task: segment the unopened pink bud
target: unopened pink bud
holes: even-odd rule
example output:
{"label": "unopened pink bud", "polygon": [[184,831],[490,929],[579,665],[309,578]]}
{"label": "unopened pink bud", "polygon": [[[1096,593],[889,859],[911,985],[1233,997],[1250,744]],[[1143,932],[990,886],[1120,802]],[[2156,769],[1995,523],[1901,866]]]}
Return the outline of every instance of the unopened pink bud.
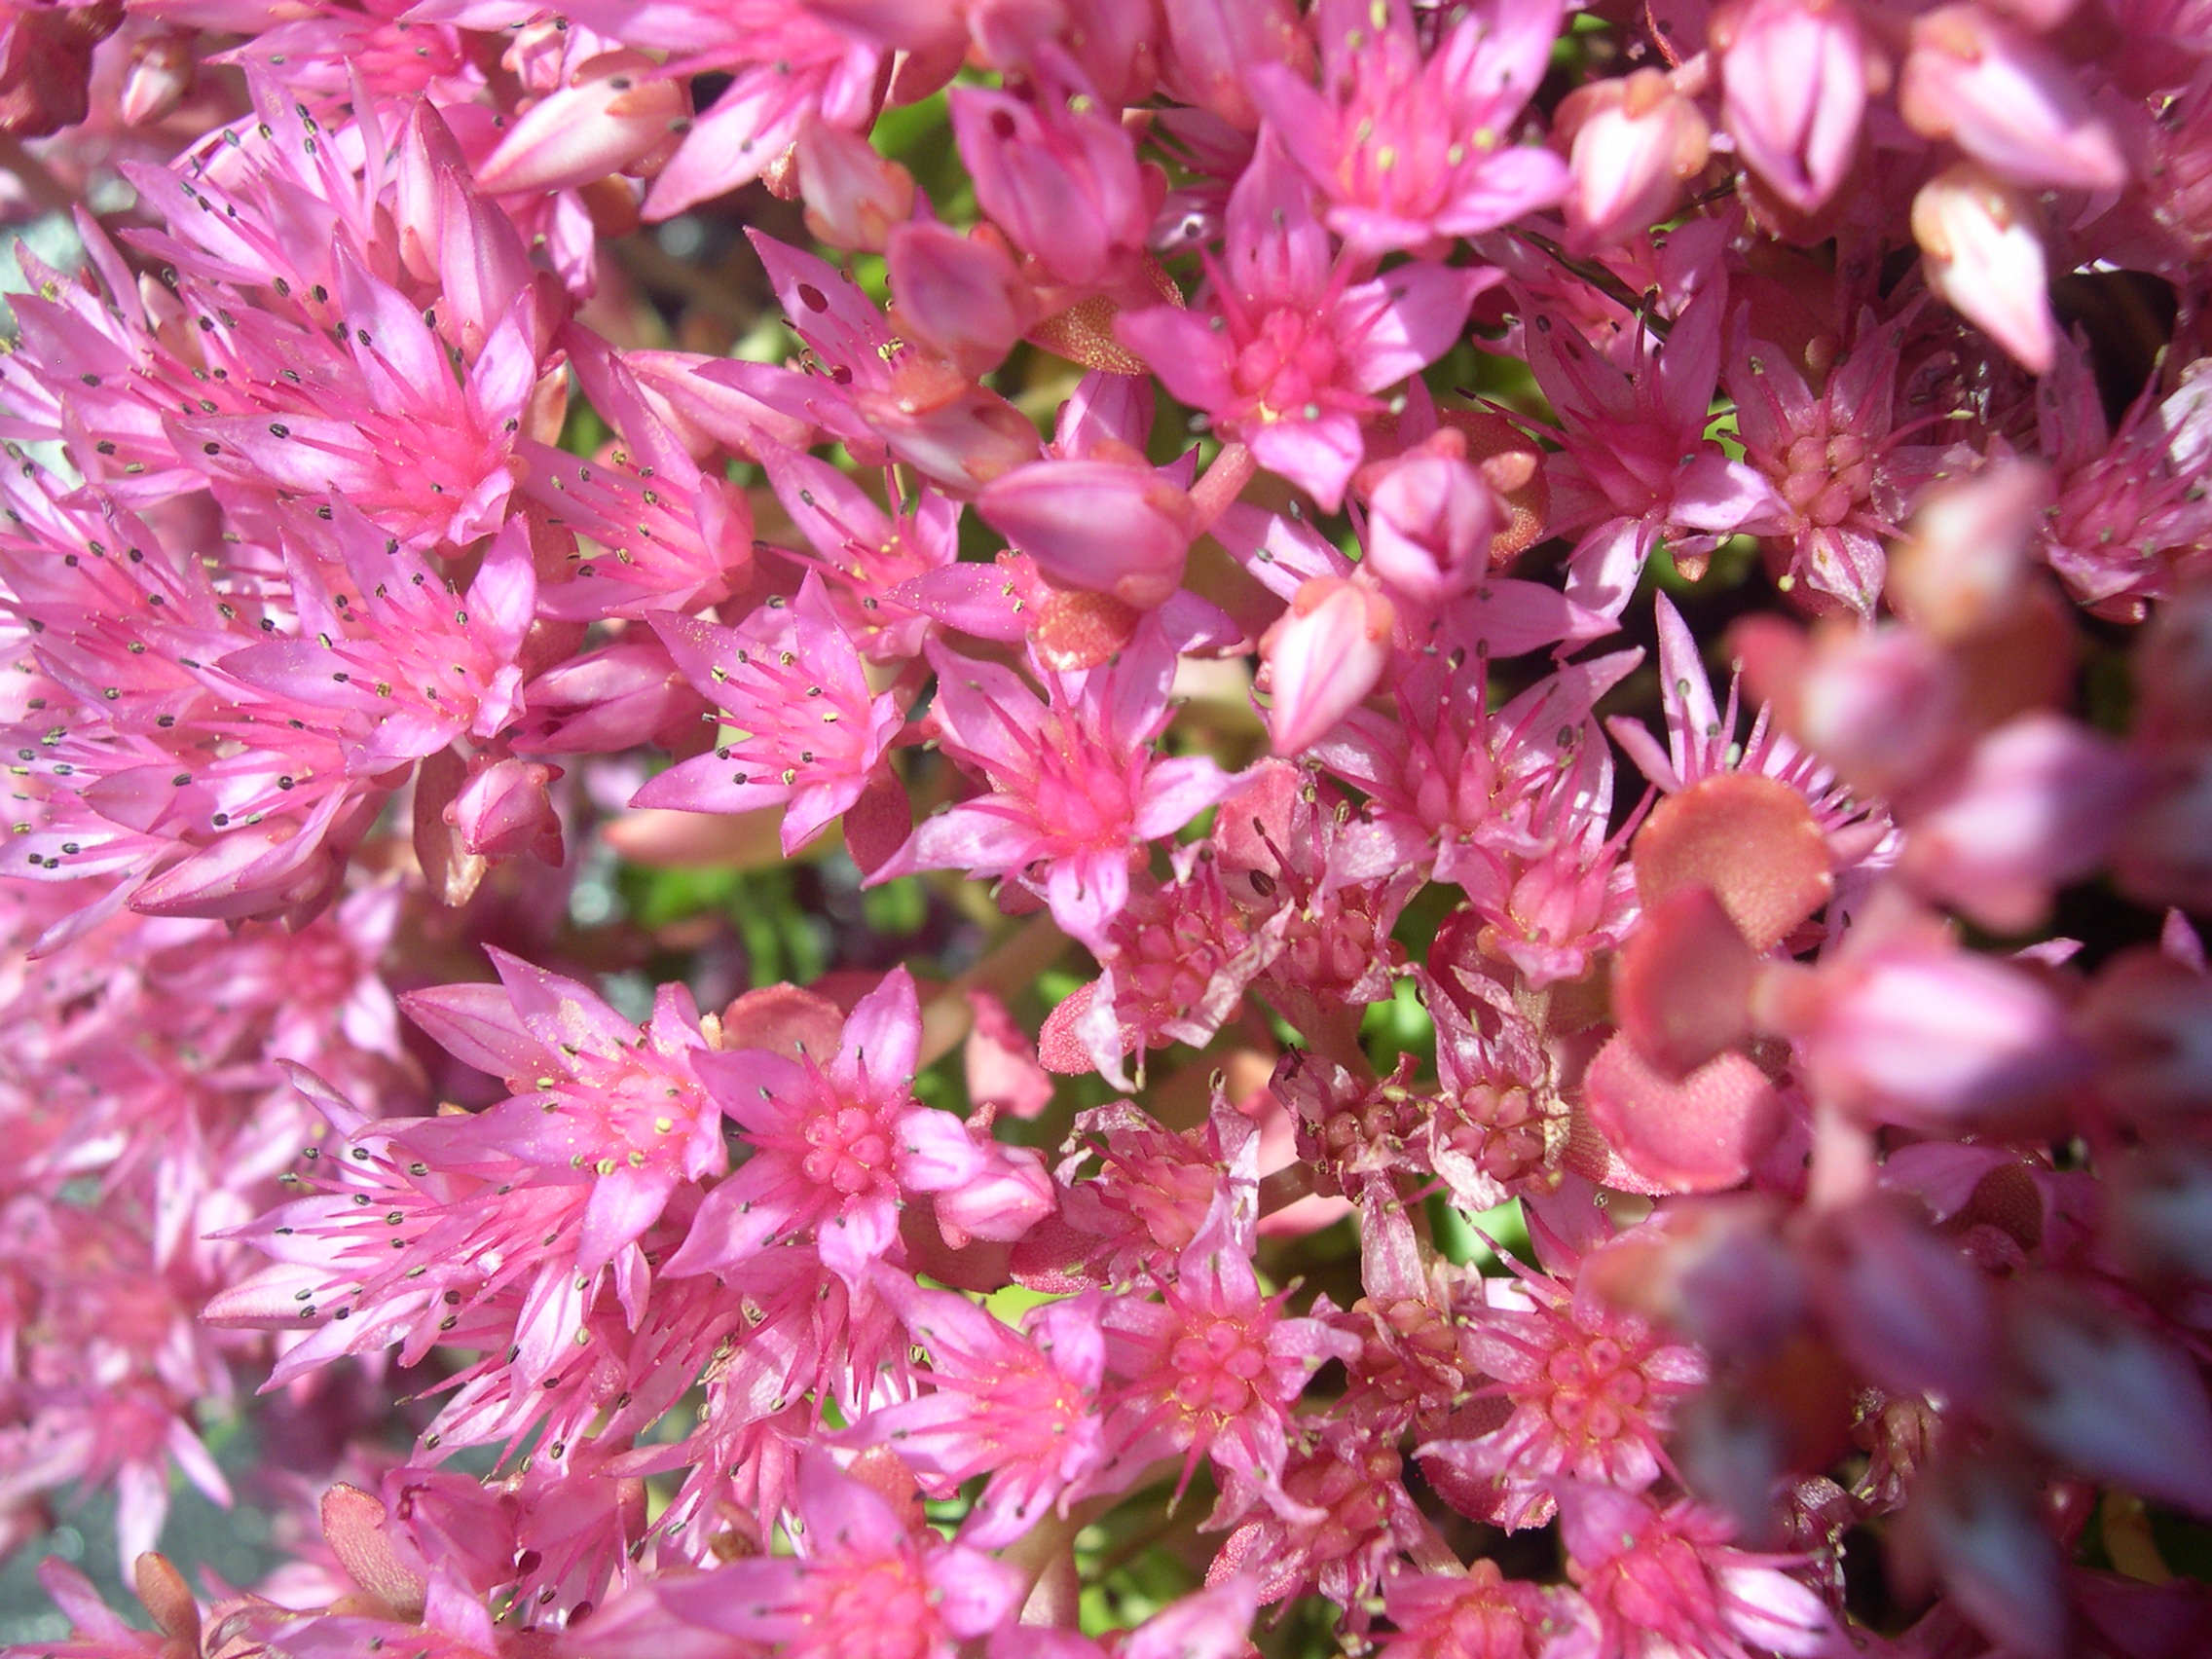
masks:
{"label": "unopened pink bud", "polygon": [[2012,1310],[2010,1346],[2020,1384],[2013,1415],[2028,1434],[2074,1470],[2199,1514],[2212,1512],[2212,1403],[2197,1366],[2186,1351],[2084,1293],[2061,1288],[2046,1277],[2020,1294]]}
{"label": "unopened pink bud", "polygon": [[1131,138],[1093,99],[1040,99],[1034,103],[981,89],[958,88],[951,96],[951,115],[959,150],[975,179],[977,201],[997,225],[1062,281],[1081,285],[1106,281],[1142,251],[1154,208]]}
{"label": "unopened pink bud", "polygon": [[2126,182],[2129,170],[2112,130],[2091,109],[2070,65],[2028,32],[1973,5],[1952,5],[1917,18],[1899,89],[1899,107],[1908,123],[1926,137],[1948,140],[2018,184],[2115,191]]}
{"label": "unopened pink bud", "polygon": [[802,127],[795,147],[796,173],[808,229],[818,240],[836,247],[881,253],[893,233],[913,212],[914,181],[906,167],[882,156],[865,137],[811,117]]}
{"label": "unopened pink bud", "polygon": [[1914,813],[1901,866],[1924,892],[1952,905],[1977,923],[2000,934],[2023,933],[2046,919],[2055,888],[2100,869],[2139,786],[2139,767],[2111,742],[2071,720],[2035,711],[1983,737],[1936,808]]}
{"label": "unopened pink bud", "polygon": [[175,109],[194,85],[196,74],[195,55],[190,40],[176,32],[165,31],[142,37],[132,49],[130,64],[123,79],[118,111],[127,125],[141,126],[159,121]]}
{"label": "unopened pink bud", "polygon": [[1995,1376],[1996,1309],[1983,1276],[1952,1241],[1938,1236],[1907,1201],[1892,1197],[1873,1198],[1825,1217],[1805,1252],[1814,1295],[1825,1316],[1832,1340],[1860,1370],[1885,1388],[1907,1394],[1931,1391],[1970,1404],[1981,1399]]}
{"label": "unopened pink bud", "polygon": [[1419,604],[1433,604],[1471,590],[1488,575],[1493,540],[1505,526],[1506,515],[1495,492],[1473,464],[1452,453],[1416,454],[1388,467],[1372,491],[1366,560],[1383,583]]}
{"label": "unopened pink bud", "polygon": [[1189,496],[1150,468],[1101,461],[1050,461],[1023,466],[995,480],[977,500],[980,515],[1058,583],[1103,592],[1138,608],[1153,608],[1178,589],[1196,517]]}
{"label": "unopened pink bud", "polygon": [[900,362],[887,388],[858,392],[854,404],[894,454],[933,480],[956,490],[970,491],[1037,457],[1041,447],[1035,427],[1018,409],[941,361],[910,352]]}
{"label": "unopened pink bud", "polygon": [[1723,119],[1744,162],[1777,194],[1802,213],[1817,210],[1835,193],[1855,159],[1867,93],[1869,47],[1849,0],[1750,0],[1724,8],[1712,19],[1711,40],[1719,56],[1724,88]]}
{"label": "unopened pink bud", "polygon": [[1246,89],[1246,71],[1259,64],[1282,64],[1301,76],[1309,73],[1313,50],[1290,0],[1163,0],[1167,32],[1167,52],[1162,78],[1178,98],[1207,110],[1241,131],[1253,131],[1260,126],[1260,112]]}
{"label": "unopened pink bud", "polygon": [[1272,697],[1270,723],[1274,754],[1287,756],[1298,755],[1331,730],[1374,689],[1389,663],[1396,617],[1390,602],[1375,590],[1343,578],[1323,576],[1307,581],[1298,591],[1288,611],[1269,631],[1262,643]]}
{"label": "unopened pink bud", "polygon": [[1710,156],[1710,128],[1694,104],[1676,91],[1664,71],[1645,67],[1626,77],[1604,80],[1577,90],[1561,104],[1555,130],[1569,145],[1569,184],[1565,203],[1570,246],[1580,253],[1607,247],[1670,216],[1685,182],[1705,167]]}
{"label": "unopened pink bud", "polygon": [[603,55],[580,65],[568,85],[530,106],[476,173],[480,187],[495,194],[576,188],[624,169],[662,144],[690,113],[689,97],[682,81],[662,76],[658,62],[641,53],[622,51]]}
{"label": "unopened pink bud", "polygon": [[1962,483],[1935,491],[1916,508],[1909,538],[1891,550],[1888,594],[1894,608],[1916,628],[1949,644],[1964,641],[2013,613],[2030,575],[2034,540],[2052,497],[2048,469],[2037,462],[2010,457],[1991,463]]}
{"label": "unopened pink bud", "polygon": [[562,861],[562,827],[548,792],[548,785],[562,773],[560,768],[508,756],[493,759],[480,755],[470,764],[469,775],[442,814],[467,852],[486,858],[512,857],[529,851],[556,867]]}
{"label": "unopened pink bud", "polygon": [[2054,359],[2058,330],[2048,302],[2046,260],[2031,203],[2024,193],[1977,163],[1965,163],[1950,167],[1921,188],[1910,210],[1913,234],[1924,253],[1923,268],[1930,286],[2034,374],[2047,373]]}
{"label": "unopened pink bud", "polygon": [[1886,942],[1823,968],[1812,980],[1792,986],[1777,1024],[1791,1039],[1815,1097],[1871,1122],[1930,1129],[1951,1129],[2034,1114],[2083,1082],[2093,1060],[2053,993],[2023,968],[1957,948],[1936,938],[1915,937]]}
{"label": "unopened pink bud", "polygon": [[953,1190],[936,1196],[936,1219],[951,1243],[954,1230],[963,1235],[1001,1242],[1017,1239],[1056,1209],[1053,1185],[1042,1158],[1034,1149],[993,1143],[988,1144],[989,1157],[982,1169]]}
{"label": "unopened pink bud", "polygon": [[909,221],[889,230],[887,263],[899,328],[918,343],[944,357],[964,374],[975,378],[997,366],[1034,321],[1037,308],[1032,291],[999,238],[985,232],[966,237],[937,221]]}

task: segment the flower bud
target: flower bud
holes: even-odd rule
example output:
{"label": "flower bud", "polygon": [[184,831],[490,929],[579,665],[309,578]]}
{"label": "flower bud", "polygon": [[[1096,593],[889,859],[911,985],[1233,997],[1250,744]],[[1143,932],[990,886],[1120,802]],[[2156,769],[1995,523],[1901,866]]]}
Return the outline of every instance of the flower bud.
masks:
{"label": "flower bud", "polygon": [[178,32],[165,31],[144,36],[132,48],[130,62],[122,82],[118,111],[126,125],[149,126],[167,116],[193,89],[196,76],[195,55],[190,41]]}
{"label": "flower bud", "polygon": [[1299,589],[1288,611],[1270,630],[1262,642],[1272,700],[1270,718],[1273,753],[1286,756],[1298,755],[1327,733],[1373,690],[1389,664],[1396,617],[1391,602],[1372,589],[1338,576],[1312,577]]}
{"label": "flower bud", "polygon": [[690,112],[689,98],[682,82],[662,76],[659,63],[640,52],[620,51],[600,55],[579,66],[567,85],[528,108],[477,171],[478,185],[494,194],[561,190],[586,185],[626,168],[654,150]]}
{"label": "flower bud", "polygon": [[1929,285],[2034,374],[2047,373],[2055,357],[2057,327],[2048,302],[2046,260],[2031,203],[2022,192],[1976,163],[1952,166],[1921,188],[1911,207],[1912,232],[1924,254],[1923,267]]}
{"label": "flower bud", "polygon": [[1093,99],[1042,96],[1032,104],[997,92],[959,87],[951,96],[951,117],[959,151],[974,176],[977,201],[994,222],[1057,278],[1076,285],[1107,281],[1143,248],[1154,209],[1130,136]]}
{"label": "flower bud", "polygon": [[1021,467],[995,480],[977,500],[980,515],[1056,582],[1108,594],[1137,608],[1152,608],[1164,602],[1180,585],[1195,516],[1189,496],[1150,468],[1105,461],[1049,461]]}
{"label": "flower bud", "polygon": [[996,367],[1034,320],[1036,308],[1033,293],[1000,240],[987,232],[966,237],[937,221],[909,221],[889,231],[887,262],[898,325],[906,336],[947,359],[964,375],[975,378]]}
{"label": "flower bud", "polygon": [[1664,71],[1646,67],[1625,77],[1603,80],[1577,90],[1562,102],[1555,130],[1569,146],[1569,183],[1565,204],[1570,248],[1581,253],[1608,247],[1670,216],[1679,199],[1683,184],[1705,167],[1710,156],[1710,128],[1693,103],[1677,92]]}
{"label": "flower bud", "polygon": [[480,755],[471,759],[468,775],[442,815],[467,852],[481,857],[503,858],[530,852],[556,867],[563,862],[562,825],[549,795],[548,785],[561,774],[561,768],[509,756],[498,758]]}
{"label": "flower bud", "polygon": [[795,146],[795,166],[807,228],[818,240],[831,246],[879,253],[913,210],[914,183],[908,169],[879,154],[865,137],[811,117],[802,126]]}
{"label": "flower bud", "polygon": [[1722,118],[1742,159],[1768,187],[1798,211],[1809,213],[1824,205],[1840,185],[1856,155],[1867,92],[1869,51],[1854,6],[1846,0],[1750,0],[1721,9],[1713,18],[1710,37],[1719,58],[1724,90]]}
{"label": "flower bud", "polygon": [[2112,130],[2091,109],[2069,64],[2025,31],[1972,5],[1953,5],[1929,13],[1912,23],[1912,46],[1898,89],[1899,106],[1906,121],[1925,137],[1948,140],[2017,184],[2116,191],[2127,181],[2128,168]]}
{"label": "flower bud", "polygon": [[1471,590],[1488,575],[1492,544],[1506,521],[1495,493],[1477,468],[1454,453],[1417,453],[1389,465],[1371,491],[1366,562],[1386,585],[1419,604],[1436,604]]}

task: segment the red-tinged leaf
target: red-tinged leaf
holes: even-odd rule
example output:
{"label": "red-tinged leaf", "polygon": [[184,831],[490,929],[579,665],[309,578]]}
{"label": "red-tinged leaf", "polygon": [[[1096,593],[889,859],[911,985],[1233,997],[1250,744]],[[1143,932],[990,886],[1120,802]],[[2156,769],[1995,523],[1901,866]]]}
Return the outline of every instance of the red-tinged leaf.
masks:
{"label": "red-tinged leaf", "polygon": [[1767,1076],[1740,1053],[1723,1053],[1676,1083],[1652,1068],[1624,1032],[1613,1037],[1592,1061],[1584,1079],[1584,1102],[1593,1124],[1634,1170],[1673,1192],[1716,1192],[1739,1185],[1773,1142],[1782,1125],[1782,1103]]}
{"label": "red-tinged leaf", "polygon": [[151,1551],[141,1554],[133,1565],[134,1588],[138,1598],[163,1633],[197,1649],[201,1629],[201,1614],[196,1601],[178,1568],[165,1556]]}
{"label": "red-tinged leaf", "polygon": [[844,834],[847,851],[865,877],[870,876],[893,856],[913,830],[912,806],[903,784],[887,764],[880,764],[870,776],[860,796],[844,814]]}
{"label": "red-tinged leaf", "polygon": [[324,1493],[319,1510],[324,1536],[346,1570],[360,1587],[383,1600],[404,1618],[418,1618],[423,1606],[425,1582],[420,1570],[404,1563],[394,1550],[384,1502],[366,1491],[341,1482]]}
{"label": "red-tinged leaf", "polygon": [[1825,903],[1833,888],[1829,855],[1818,823],[1802,793],[1787,785],[1756,773],[1726,773],[1709,777],[1660,803],[1637,836],[1633,856],[1640,897],[1647,907],[1689,886],[1708,887],[1753,949],[1769,949]]}
{"label": "red-tinged leaf", "polygon": [[1666,1077],[1678,1081],[1751,1035],[1751,996],[1760,962],[1710,888],[1683,887],[1649,907],[1618,955],[1612,987],[1616,1017],[1644,1060]]}
{"label": "red-tinged leaf", "polygon": [[731,1003],[721,1015],[722,1049],[726,1051],[760,1050],[793,1060],[803,1052],[823,1059],[838,1051],[845,1019],[844,1011],[825,996],[786,983],[746,992]]}

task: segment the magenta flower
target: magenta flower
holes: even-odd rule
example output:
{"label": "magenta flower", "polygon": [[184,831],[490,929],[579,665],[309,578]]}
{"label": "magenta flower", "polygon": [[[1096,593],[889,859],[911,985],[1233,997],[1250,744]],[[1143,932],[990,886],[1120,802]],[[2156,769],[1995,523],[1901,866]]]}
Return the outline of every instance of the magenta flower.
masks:
{"label": "magenta flower", "polygon": [[1653,1329],[1645,1319],[1606,1304],[1584,1257],[1562,1263],[1559,1276],[1530,1270],[1507,1256],[1514,1279],[1486,1282],[1487,1301],[1467,1309],[1463,1344],[1472,1366],[1494,1380],[1475,1390],[1476,1397],[1502,1398],[1513,1408],[1503,1425],[1477,1440],[1435,1442],[1422,1450],[1468,1479],[1497,1482],[1505,1493],[1496,1518],[1510,1530],[1543,1523],[1561,1499],[1562,1483],[1591,1482],[1614,1493],[1650,1488],[1670,1465],[1662,1445],[1674,1401],[1705,1382],[1706,1364],[1696,1350]]}
{"label": "magenta flower", "polygon": [[1714,285],[1701,290],[1665,329],[1663,348],[1649,325],[1633,320],[1622,337],[1626,367],[1596,351],[1578,333],[1538,313],[1526,337],[1530,366],[1563,423],[1565,455],[1548,458],[1553,531],[1580,537],[1570,557],[1567,595],[1608,616],[1619,616],[1644,564],[1663,535],[1677,562],[1707,554],[1730,534],[1774,534],[1785,528],[1784,503],[1758,470],[1729,458],[1704,435],[1720,365],[1726,292]]}
{"label": "magenta flower", "polygon": [[893,1270],[879,1270],[873,1281],[930,1360],[915,1378],[932,1391],[874,1410],[850,1433],[853,1443],[890,1447],[907,1465],[951,1487],[982,1475],[989,1479],[960,1532],[963,1542],[978,1548],[1002,1548],[1016,1541],[1056,1507],[1061,1513],[1104,1461],[1097,1404],[1104,1351],[1095,1298],[1050,1304],[1033,1310],[1017,1331],[958,1295],[921,1288]]}
{"label": "magenta flower", "polygon": [[1014,1569],[964,1544],[944,1544],[929,1528],[904,1526],[885,1497],[839,1470],[825,1452],[800,1458],[794,1517],[799,1556],[741,1561],[701,1574],[662,1580],[655,1593],[661,1606],[683,1622],[767,1645],[794,1659],[845,1659],[854,1654],[884,1659],[951,1659],[963,1641],[983,1638],[1012,1616],[1021,1598],[1021,1579]]}
{"label": "magenta flower", "polygon": [[1319,92],[1280,65],[1257,65],[1246,76],[1254,97],[1288,153],[1330,202],[1329,225],[1352,246],[1369,255],[1485,233],[1558,203],[1567,185],[1566,166],[1551,151],[1514,142],[1514,129],[1547,66],[1564,16],[1557,4],[1492,0],[1471,8],[1443,32],[1425,57],[1408,0],[1322,0],[1314,18],[1323,62]]}
{"label": "magenta flower", "polygon": [[989,1168],[990,1156],[956,1117],[916,1103],[910,1093],[920,1040],[920,1014],[912,977],[902,967],[857,1004],[845,1022],[838,1051],[826,1060],[751,1049],[699,1055],[693,1065],[711,1095],[736,1124],[752,1155],[703,1200],[684,1242],[663,1271],[682,1274],[730,1270],[769,1243],[807,1235],[815,1236],[824,1262],[858,1287],[871,1263],[896,1254],[903,1195],[952,1191]]}
{"label": "magenta flower", "polygon": [[1105,1430],[1115,1464],[1102,1481],[1133,1482],[1154,1458],[1181,1456],[1185,1485],[1201,1457],[1209,1458],[1223,1486],[1215,1520],[1236,1519],[1258,1501],[1293,1518],[1311,1513],[1284,1491],[1293,1405],[1310,1374],[1330,1358],[1348,1360],[1357,1353],[1357,1341],[1313,1319],[1285,1316],[1282,1296],[1263,1297],[1252,1266],[1253,1231],[1251,1173],[1256,1144],[1247,1142],[1243,1181],[1217,1194],[1202,1225],[1178,1257],[1173,1280],[1158,1280],[1161,1301],[1117,1299],[1105,1313],[1107,1367],[1116,1379]]}
{"label": "magenta flower", "polygon": [[1021,877],[1046,899],[1062,929],[1103,950],[1107,928],[1128,900],[1131,861],[1150,840],[1174,833],[1199,812],[1234,794],[1243,782],[1201,756],[1158,758],[1150,746],[1166,725],[1175,653],[1157,620],[1148,619],[1112,665],[1087,672],[1045,675],[1050,699],[1042,702],[1013,671],[929,647],[940,678],[932,720],[947,755],[987,778],[991,792],[926,821],[871,881],[930,868],[963,868],[974,874]]}
{"label": "magenta flower", "polygon": [[794,602],[765,606],[735,629],[657,612],[653,625],[689,683],[716,704],[738,736],[659,775],[639,791],[631,805],[730,813],[789,802],[781,830],[786,852],[795,852],[830,821],[853,806],[881,765],[886,749],[904,723],[894,694],[870,695],[861,656],[831,611],[822,579],[809,572]]}
{"label": "magenta flower", "polygon": [[1246,443],[1263,465],[1306,489],[1324,509],[1334,512],[1363,454],[1362,424],[1384,408],[1377,393],[1415,373],[1453,345],[1474,296],[1495,279],[1494,274],[1420,261],[1399,265],[1382,276],[1359,279],[1371,267],[1348,253],[1332,257],[1328,234],[1312,214],[1309,189],[1275,145],[1265,141],[1230,199],[1225,254],[1218,263],[1209,258],[1204,313],[1164,306],[1124,313],[1116,321],[1117,336],[1147,362],[1174,395],[1210,416],[1216,428]]}
{"label": "magenta flower", "polygon": [[1724,1519],[1684,1499],[1660,1510],[1648,1500],[1599,1486],[1575,1484],[1562,1493],[1562,1521],[1569,1570],[1587,1611],[1545,1649],[1556,1659],[1665,1659],[1684,1651],[1734,1659],[1769,1652],[1804,1659],[1831,1651],[1836,1636],[1832,1616],[1817,1593],[1786,1571],[1796,1558],[1749,1554],[1728,1544],[1734,1529]]}

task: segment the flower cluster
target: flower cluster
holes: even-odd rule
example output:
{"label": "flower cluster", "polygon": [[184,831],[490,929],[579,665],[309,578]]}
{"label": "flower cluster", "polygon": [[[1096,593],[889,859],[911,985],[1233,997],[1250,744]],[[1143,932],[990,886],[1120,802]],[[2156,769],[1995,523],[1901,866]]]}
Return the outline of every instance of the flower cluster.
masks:
{"label": "flower cluster", "polygon": [[[12,775],[0,876],[0,1551],[37,1546],[62,1503],[110,1493],[143,1632],[55,1555],[41,1571],[74,1635],[10,1655],[477,1659],[1213,1659],[1354,1650],[1398,1659],[2183,1659],[2212,1642],[2212,977],[2196,920],[2212,913],[2212,13],[2156,0],[283,0],[0,2],[0,215],[19,229],[0,381],[0,732]],[[158,1548],[173,1481],[274,1508],[293,1557],[251,1587],[190,1576]],[[209,1444],[245,1419],[269,1466],[228,1473]]]}

